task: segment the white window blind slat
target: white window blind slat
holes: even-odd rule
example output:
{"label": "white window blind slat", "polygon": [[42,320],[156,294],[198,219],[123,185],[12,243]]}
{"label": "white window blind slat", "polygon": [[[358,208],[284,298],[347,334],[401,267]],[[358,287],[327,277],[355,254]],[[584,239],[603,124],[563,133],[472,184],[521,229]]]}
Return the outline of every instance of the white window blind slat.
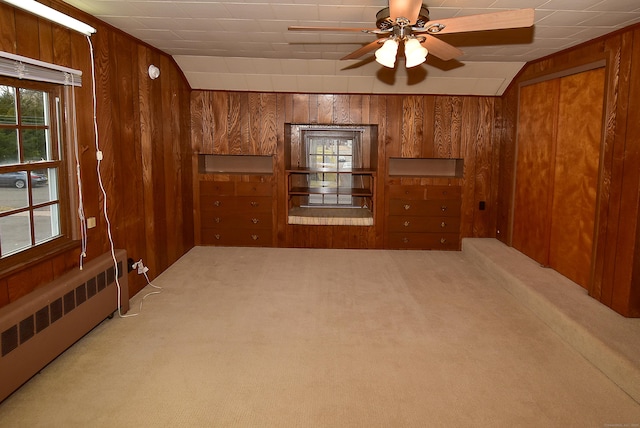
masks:
{"label": "white window blind slat", "polygon": [[82,71],[69,68],[18,55],[0,51],[0,75],[21,79],[31,80],[78,87],[82,86]]}

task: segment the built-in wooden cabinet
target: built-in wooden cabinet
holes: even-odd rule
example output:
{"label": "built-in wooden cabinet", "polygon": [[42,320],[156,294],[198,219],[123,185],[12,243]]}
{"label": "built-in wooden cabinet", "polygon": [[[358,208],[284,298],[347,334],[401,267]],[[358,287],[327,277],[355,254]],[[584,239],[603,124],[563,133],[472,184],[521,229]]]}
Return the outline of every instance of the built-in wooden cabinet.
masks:
{"label": "built-in wooden cabinet", "polygon": [[459,250],[461,245],[460,232],[461,204],[461,186],[413,185],[390,185],[387,191],[388,207],[386,247],[393,249]]}
{"label": "built-in wooden cabinet", "polygon": [[[390,158],[388,162],[388,175],[390,181],[386,189],[386,201],[385,248],[396,249],[460,250],[461,246],[462,187],[457,182],[463,175],[464,163],[462,159],[439,158]],[[445,185],[435,184],[422,184],[421,180],[452,180],[452,184]]]}
{"label": "built-in wooden cabinet", "polygon": [[200,245],[240,246],[274,246],[274,194],[273,169],[272,156],[243,156],[199,155],[199,205],[197,225]]}

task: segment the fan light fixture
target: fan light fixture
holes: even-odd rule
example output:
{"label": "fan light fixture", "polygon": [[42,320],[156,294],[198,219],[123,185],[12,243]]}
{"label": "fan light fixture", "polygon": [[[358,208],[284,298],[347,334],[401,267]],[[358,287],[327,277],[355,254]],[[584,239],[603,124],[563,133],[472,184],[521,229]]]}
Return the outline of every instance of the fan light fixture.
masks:
{"label": "fan light fixture", "polygon": [[388,38],[383,44],[382,47],[378,49],[375,53],[376,61],[382,65],[389,68],[394,68],[398,47],[398,41],[392,38]]}
{"label": "fan light fixture", "polygon": [[405,40],[405,49],[406,67],[409,68],[414,67],[425,62],[428,54],[428,50],[422,46],[419,40],[415,38],[410,38],[407,40]]}
{"label": "fan light fixture", "polygon": [[[409,68],[419,65],[426,61],[428,50],[422,46],[420,40],[415,37],[404,37],[399,40],[402,40],[404,44],[406,63],[406,67]],[[376,61],[383,66],[390,68],[394,68],[399,44],[398,38],[393,37],[386,40],[381,47],[375,53]]]}
{"label": "fan light fixture", "polygon": [[39,3],[34,0],[1,0],[4,2],[27,11],[38,16],[49,20],[71,29],[79,32],[88,36],[96,32],[96,29],[87,24],[58,11],[43,4]]}

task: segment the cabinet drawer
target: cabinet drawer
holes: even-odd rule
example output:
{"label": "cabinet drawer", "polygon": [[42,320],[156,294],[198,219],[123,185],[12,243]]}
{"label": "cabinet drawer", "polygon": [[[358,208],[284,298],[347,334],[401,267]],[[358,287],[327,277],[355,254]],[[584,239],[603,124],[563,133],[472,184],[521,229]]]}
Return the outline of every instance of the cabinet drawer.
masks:
{"label": "cabinet drawer", "polygon": [[461,198],[462,191],[460,186],[439,186],[431,185],[426,187],[426,191],[427,199],[435,199],[439,200],[448,199],[457,199]]}
{"label": "cabinet drawer", "polygon": [[461,208],[461,200],[419,200],[393,199],[389,203],[389,215],[412,216],[440,216],[453,217],[460,216]]}
{"label": "cabinet drawer", "polygon": [[436,217],[414,216],[390,216],[388,219],[389,232],[420,232],[453,233],[459,233],[460,225],[460,221],[459,217]]}
{"label": "cabinet drawer", "polygon": [[200,199],[200,208],[203,212],[206,211],[214,211],[218,212],[223,211],[231,212],[235,207],[235,198],[231,196],[205,195],[202,195]]}
{"label": "cabinet drawer", "polygon": [[413,199],[427,199],[427,188],[424,186],[420,186],[394,185],[390,185],[388,190],[388,194],[390,198],[415,200]]}
{"label": "cabinet drawer", "polygon": [[390,233],[389,235],[388,244],[390,248],[407,249],[444,250],[458,250],[460,245],[460,239],[458,234],[446,233]]}
{"label": "cabinet drawer", "polygon": [[209,195],[230,196],[234,195],[234,182],[210,181],[200,181],[200,196]]}
{"label": "cabinet drawer", "polygon": [[272,184],[269,182],[236,182],[236,196],[268,196],[272,195]]}
{"label": "cabinet drawer", "polygon": [[250,212],[271,212],[272,206],[272,197],[258,196],[253,197],[247,196],[240,196],[236,198],[236,202],[235,209],[239,212],[243,213]]}
{"label": "cabinet drawer", "polygon": [[201,227],[204,228],[230,228],[234,227],[237,222],[236,217],[237,217],[233,212],[233,210],[221,210],[215,211],[208,210],[206,211],[202,210],[201,213]]}
{"label": "cabinet drawer", "polygon": [[272,246],[272,233],[271,229],[259,230],[229,229],[207,228],[202,228],[201,238],[202,244],[207,245],[234,246]]}
{"label": "cabinet drawer", "polygon": [[237,228],[253,230],[270,229],[272,228],[272,214],[270,210],[265,212],[244,213],[240,213],[234,216],[232,222],[233,226]]}

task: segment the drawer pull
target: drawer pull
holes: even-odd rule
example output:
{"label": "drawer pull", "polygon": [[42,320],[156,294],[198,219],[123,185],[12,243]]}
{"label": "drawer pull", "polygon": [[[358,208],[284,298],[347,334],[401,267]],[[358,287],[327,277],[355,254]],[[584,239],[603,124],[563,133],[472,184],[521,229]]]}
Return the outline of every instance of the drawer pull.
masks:
{"label": "drawer pull", "polygon": [[442,205],[444,206],[441,206],[441,211],[444,212],[448,210],[446,209],[448,209],[446,205]]}
{"label": "drawer pull", "polygon": [[254,241],[259,239],[259,236],[254,234],[251,235],[252,240],[254,240]]}
{"label": "drawer pull", "polygon": [[214,236],[216,240],[219,240],[221,236],[219,235],[221,234],[215,234]]}
{"label": "drawer pull", "polygon": [[410,240],[408,239],[410,238],[404,237],[403,236],[402,242],[406,244],[409,243]]}
{"label": "drawer pull", "polygon": [[441,228],[445,228],[447,225],[444,221],[441,223]]}
{"label": "drawer pull", "polygon": [[410,224],[410,222],[408,221],[406,221],[402,224],[406,227],[408,227]]}
{"label": "drawer pull", "polygon": [[213,204],[214,206],[219,207],[221,204],[222,203],[218,200],[216,200]]}
{"label": "drawer pull", "polygon": [[412,207],[411,206],[410,204],[406,204],[402,207],[406,210],[408,210]]}
{"label": "drawer pull", "polygon": [[256,207],[259,206],[259,203],[255,201],[251,201],[250,204],[252,207]]}
{"label": "drawer pull", "polygon": [[259,223],[259,219],[257,218],[252,218],[251,220],[253,224],[257,224]]}
{"label": "drawer pull", "polygon": [[440,241],[441,244],[445,244],[447,241],[447,239],[445,238],[441,238]]}
{"label": "drawer pull", "polygon": [[221,219],[218,217],[217,217],[214,219],[215,223],[220,223]]}

